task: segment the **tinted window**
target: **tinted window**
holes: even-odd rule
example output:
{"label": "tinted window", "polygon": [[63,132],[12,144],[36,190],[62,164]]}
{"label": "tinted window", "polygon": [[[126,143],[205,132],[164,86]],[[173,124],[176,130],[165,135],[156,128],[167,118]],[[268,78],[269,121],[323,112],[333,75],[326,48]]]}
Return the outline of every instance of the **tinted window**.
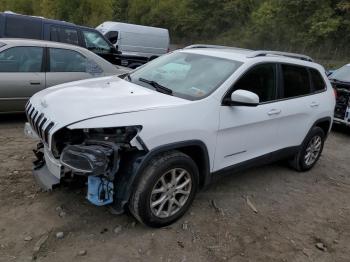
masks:
{"label": "tinted window", "polygon": [[86,72],[87,60],[86,58],[79,53],[75,51],[64,49],[50,48],[49,55],[50,53],[50,72]]}
{"label": "tinted window", "polygon": [[42,28],[42,24],[40,19],[32,18],[17,16],[7,16],[6,19],[5,31],[5,35],[8,37],[19,38],[40,39],[41,39]]}
{"label": "tinted window", "polygon": [[310,85],[309,76],[308,72],[306,68],[300,66],[286,65],[282,65],[282,69],[284,88],[284,97],[287,98],[300,96],[309,94],[310,92]]}
{"label": "tinted window", "polygon": [[116,31],[111,31],[109,32],[105,35],[112,44],[116,44],[118,39],[118,32]]}
{"label": "tinted window", "polygon": [[0,54],[0,72],[41,72],[42,64],[43,52],[43,48],[39,47],[15,47],[4,50]]}
{"label": "tinted window", "polygon": [[50,33],[50,40],[53,41],[71,44],[75,45],[79,45],[78,34],[77,30],[72,29],[68,28],[62,27],[51,26]]}
{"label": "tinted window", "polygon": [[86,45],[86,48],[96,53],[110,53],[111,49],[110,45],[107,42],[99,33],[91,31],[83,31],[84,40]]}
{"label": "tinted window", "polygon": [[240,89],[249,91],[254,93],[259,96],[260,102],[265,102],[277,99],[276,98],[276,64],[263,64],[257,66],[250,70],[235,84],[234,88],[235,90]]}
{"label": "tinted window", "polygon": [[316,91],[320,91],[326,89],[326,85],[322,77],[318,71],[314,69],[310,69],[311,76],[313,84],[313,90]]}

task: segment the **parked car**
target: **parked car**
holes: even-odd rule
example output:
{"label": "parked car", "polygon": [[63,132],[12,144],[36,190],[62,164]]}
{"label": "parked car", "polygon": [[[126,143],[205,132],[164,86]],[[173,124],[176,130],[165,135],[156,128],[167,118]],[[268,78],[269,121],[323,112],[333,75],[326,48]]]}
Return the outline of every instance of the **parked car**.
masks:
{"label": "parked car", "polygon": [[49,88],[33,96],[25,109],[30,123],[24,129],[29,136],[37,136],[41,141],[38,145],[36,153],[38,158],[33,173],[35,178],[43,188],[51,189],[65,179],[79,178],[87,180],[88,201],[96,205],[112,204],[115,210],[121,212],[127,207],[140,222],[153,227],[167,226],[183,215],[190,206],[198,190],[209,184],[214,178],[233,173],[248,167],[286,158],[297,171],[309,171],[317,162],[323,149],[323,145],[332,124],[335,101],[332,87],[322,66],[312,62],[309,57],[295,54],[266,51],[255,51],[213,46],[199,48],[194,46],[159,57],[121,78],[109,77],[98,80],[86,80],[72,85]]}
{"label": "parked car", "polygon": [[30,16],[4,12],[0,14],[0,38],[20,38],[44,40],[59,42],[80,46],[86,48],[107,60],[113,64],[120,64],[120,60],[116,48],[98,31],[92,28],[80,26],[71,23],[48,19],[41,17]]}
{"label": "parked car", "polygon": [[168,52],[170,41],[169,32],[167,29],[161,28],[116,22],[105,22],[95,28],[98,30],[116,47],[121,54],[121,65],[130,67],[131,68],[135,68]]}
{"label": "parked car", "polygon": [[30,97],[37,92],[48,87],[68,82],[95,77],[115,75],[127,72],[130,69],[118,68],[105,60],[86,49],[76,46],[66,44],[36,40],[14,39],[0,39],[0,113],[19,112],[24,112],[25,105]]}
{"label": "parked car", "polygon": [[350,126],[350,64],[347,64],[329,75],[330,80],[334,88],[337,95],[336,100],[335,112],[334,117],[334,122],[339,124],[343,124],[349,126]]}

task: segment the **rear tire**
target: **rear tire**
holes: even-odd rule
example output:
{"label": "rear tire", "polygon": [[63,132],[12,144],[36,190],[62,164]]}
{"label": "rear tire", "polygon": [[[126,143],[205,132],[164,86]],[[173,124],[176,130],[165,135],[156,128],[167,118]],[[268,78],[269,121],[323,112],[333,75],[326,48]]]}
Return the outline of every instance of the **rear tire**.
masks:
{"label": "rear tire", "polygon": [[154,227],[163,227],[171,224],[183,216],[192,203],[198,188],[198,181],[199,174],[197,166],[191,158],[185,154],[177,151],[172,151],[155,157],[146,167],[140,177],[129,202],[129,209],[136,219],[147,226]]}
{"label": "rear tire", "polygon": [[319,159],[322,153],[325,140],[325,134],[323,130],[319,127],[313,127],[305,139],[301,147],[298,152],[289,162],[290,166],[296,170],[300,172],[304,172],[312,169]]}

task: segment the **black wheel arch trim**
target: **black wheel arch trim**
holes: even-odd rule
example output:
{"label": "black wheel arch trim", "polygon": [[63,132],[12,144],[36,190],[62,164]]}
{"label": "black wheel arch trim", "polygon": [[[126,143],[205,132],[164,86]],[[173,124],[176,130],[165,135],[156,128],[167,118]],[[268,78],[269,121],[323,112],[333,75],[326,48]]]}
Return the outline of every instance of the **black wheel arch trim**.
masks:
{"label": "black wheel arch trim", "polygon": [[326,139],[331,129],[332,125],[332,118],[330,117],[324,117],[322,118],[321,118],[315,121],[314,124],[313,124],[305,137],[306,138],[312,130],[313,128],[317,126],[321,123],[327,122],[329,123],[329,127],[328,130],[325,134],[325,137]]}
{"label": "black wheel arch trim", "polygon": [[160,146],[148,151],[148,149],[144,151],[136,153],[132,156],[133,160],[130,160],[128,165],[121,176],[117,175],[115,183],[115,193],[116,191],[115,200],[113,206],[117,211],[122,212],[124,209],[124,207],[128,202],[137,182],[139,177],[141,176],[142,172],[147,165],[153,158],[155,156],[162,153],[174,150],[179,150],[184,149],[190,147],[198,147],[201,149],[204,162],[202,168],[199,167],[199,172],[202,177],[203,181],[202,187],[206,186],[211,183],[210,163],[208,151],[207,147],[203,141],[199,140],[188,140],[186,141],[176,142]]}

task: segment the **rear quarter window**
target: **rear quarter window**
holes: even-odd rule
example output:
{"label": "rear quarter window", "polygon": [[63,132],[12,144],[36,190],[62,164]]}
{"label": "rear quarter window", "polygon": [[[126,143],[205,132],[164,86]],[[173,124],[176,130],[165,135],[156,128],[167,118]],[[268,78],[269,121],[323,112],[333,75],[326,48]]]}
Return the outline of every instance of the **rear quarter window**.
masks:
{"label": "rear quarter window", "polygon": [[21,38],[37,39],[41,39],[42,33],[42,23],[40,19],[34,18],[30,18],[18,16],[8,16],[6,17],[5,28],[5,33],[6,37]]}
{"label": "rear quarter window", "polygon": [[316,92],[321,91],[326,89],[326,84],[323,78],[318,70],[310,68],[311,79],[313,84],[313,91]]}

